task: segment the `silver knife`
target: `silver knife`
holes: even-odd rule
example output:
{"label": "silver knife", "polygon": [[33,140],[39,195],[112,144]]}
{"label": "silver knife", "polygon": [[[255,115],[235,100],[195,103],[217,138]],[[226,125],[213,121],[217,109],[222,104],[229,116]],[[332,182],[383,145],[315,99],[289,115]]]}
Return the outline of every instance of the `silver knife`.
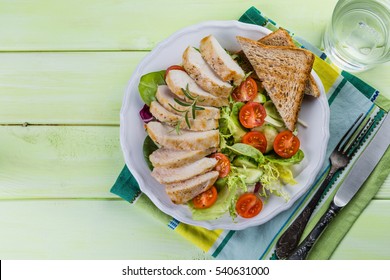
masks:
{"label": "silver knife", "polygon": [[387,114],[376,134],[358,159],[350,172],[337,191],[328,209],[313,229],[308,235],[289,257],[288,259],[297,260],[304,260],[319,237],[324,230],[337,214],[354,196],[365,182],[388,148],[390,143],[390,118]]}

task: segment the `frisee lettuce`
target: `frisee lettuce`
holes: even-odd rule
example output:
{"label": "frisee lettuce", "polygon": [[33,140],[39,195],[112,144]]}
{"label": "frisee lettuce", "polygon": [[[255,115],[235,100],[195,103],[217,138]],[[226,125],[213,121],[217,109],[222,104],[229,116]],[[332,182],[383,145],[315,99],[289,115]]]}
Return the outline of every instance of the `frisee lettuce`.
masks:
{"label": "frisee lettuce", "polygon": [[[221,114],[219,124],[219,129],[221,137],[224,145],[231,145],[238,142],[241,142],[242,137],[247,133],[246,129],[240,124],[238,115],[240,110],[245,103],[239,102],[235,102],[237,103],[233,103],[232,107],[226,106],[221,108]],[[226,146],[221,146],[222,149]]]}

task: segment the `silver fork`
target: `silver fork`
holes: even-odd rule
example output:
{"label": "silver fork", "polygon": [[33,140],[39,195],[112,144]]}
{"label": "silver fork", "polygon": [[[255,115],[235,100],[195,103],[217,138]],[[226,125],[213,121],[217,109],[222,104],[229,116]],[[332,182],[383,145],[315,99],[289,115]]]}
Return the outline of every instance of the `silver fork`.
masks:
{"label": "silver fork", "polygon": [[286,259],[298,245],[304,230],[308,222],[322,195],[334,176],[336,172],[346,167],[351,159],[354,153],[360,145],[366,134],[370,129],[373,123],[374,122],[370,119],[360,128],[364,119],[362,113],[355,121],[353,124],[343,136],[331,154],[329,159],[330,161],[330,169],[327,176],[308,204],[299,215],[287,229],[279,239],[276,245],[276,256],[280,259]]}

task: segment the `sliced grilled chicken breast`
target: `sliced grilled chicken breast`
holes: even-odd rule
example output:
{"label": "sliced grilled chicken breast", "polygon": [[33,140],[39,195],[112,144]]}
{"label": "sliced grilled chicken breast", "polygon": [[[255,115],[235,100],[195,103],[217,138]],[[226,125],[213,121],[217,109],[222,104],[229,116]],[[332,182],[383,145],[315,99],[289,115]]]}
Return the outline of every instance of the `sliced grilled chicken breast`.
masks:
{"label": "sliced grilled chicken breast", "polygon": [[196,83],[186,72],[179,70],[172,70],[168,72],[166,78],[166,82],[169,88],[175,95],[184,100],[188,102],[192,102],[192,100],[188,99],[183,92],[183,89],[186,89],[187,87],[191,95],[196,97],[199,96],[197,104],[201,105],[218,107],[227,106],[228,104],[228,99],[226,98],[218,97],[209,93],[201,88]]}
{"label": "sliced grilled chicken breast", "polygon": [[176,183],[168,184],[166,186],[166,192],[171,199],[173,203],[182,204],[187,202],[192,199],[196,196],[210,188],[214,184],[217,179],[219,175],[219,171],[211,171],[192,178],[188,180]]}
{"label": "sliced grilled chicken breast", "polygon": [[178,135],[173,127],[154,121],[155,122],[149,122],[146,126],[147,132],[153,141],[161,146],[169,149],[180,150],[203,150],[211,148],[215,148],[219,146],[219,130],[201,131],[190,131],[182,130]]}
{"label": "sliced grilled chicken breast", "polygon": [[188,151],[184,150],[173,150],[164,148],[160,148],[155,151],[151,154],[150,154],[149,158],[152,163],[154,167],[177,167],[182,166],[186,164],[194,162],[206,156],[215,152],[217,150],[214,148],[203,150]]}
{"label": "sliced grilled chicken breast", "polygon": [[188,125],[184,117],[171,112],[167,110],[157,101],[152,101],[150,107],[150,111],[153,116],[158,120],[162,122],[167,123],[174,126],[178,125],[182,129],[188,129],[194,131],[205,131],[214,129],[218,128],[219,123],[217,119],[203,119],[195,118],[197,119],[187,118],[190,126],[189,128]]}
{"label": "sliced grilled chicken breast", "polygon": [[218,161],[213,158],[204,157],[204,158],[198,160],[194,162],[178,167],[174,168],[166,167],[155,167],[151,174],[158,182],[162,184],[166,184],[178,182],[187,180],[193,177],[207,172],[212,170],[216,165]]}
{"label": "sliced grilled chicken breast", "polygon": [[[169,90],[168,86],[164,85],[159,85],[156,93],[156,97],[158,101],[164,108],[173,113],[177,113],[176,109],[177,110],[181,111],[186,110],[189,108],[184,106],[183,106],[178,103],[174,100],[174,98],[178,98]],[[200,106],[204,108],[204,110],[197,110],[195,115],[197,120],[198,119],[219,119],[220,117],[220,113],[219,109],[214,107],[208,106]],[[193,117],[191,113],[190,112],[190,116]],[[174,107],[175,109],[171,108]]]}
{"label": "sliced grilled chicken breast", "polygon": [[186,71],[195,81],[198,85],[206,91],[216,96],[221,97],[228,97],[231,92],[233,88],[230,84],[222,80],[216,75],[212,69],[206,62],[203,58],[199,51],[194,48],[190,46],[184,51],[183,56],[183,66]]}
{"label": "sliced grilled chicken breast", "polygon": [[201,54],[204,59],[208,64],[223,81],[232,81],[235,85],[239,85],[243,80],[245,76],[244,72],[241,68],[225,50],[220,44],[214,36],[210,35],[200,40],[200,50]]}

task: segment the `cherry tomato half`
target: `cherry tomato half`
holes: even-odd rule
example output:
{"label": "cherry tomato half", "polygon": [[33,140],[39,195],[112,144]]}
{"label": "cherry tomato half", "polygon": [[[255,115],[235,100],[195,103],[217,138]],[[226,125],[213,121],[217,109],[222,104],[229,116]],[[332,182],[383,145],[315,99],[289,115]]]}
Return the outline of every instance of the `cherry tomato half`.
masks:
{"label": "cherry tomato half", "polygon": [[236,101],[244,102],[251,101],[256,97],[258,89],[257,84],[253,78],[249,77],[244,81],[237,87],[235,89],[232,94],[232,98]]}
{"label": "cherry tomato half", "polygon": [[218,196],[216,187],[214,186],[212,186],[212,187],[193,198],[193,200],[192,200],[194,208],[201,209],[208,208],[212,206],[215,202],[216,201]]}
{"label": "cherry tomato half", "polygon": [[273,144],[274,150],[278,155],[284,158],[289,158],[296,154],[299,149],[300,145],[300,141],[298,137],[294,135],[291,131],[287,130],[281,132],[276,136]]}
{"label": "cherry tomato half", "polygon": [[221,153],[215,153],[210,156],[210,157],[218,160],[215,170],[219,172],[219,178],[223,178],[227,176],[230,171],[230,162],[228,158],[228,157]]}
{"label": "cherry tomato half", "polygon": [[164,80],[165,80],[167,75],[170,70],[178,70],[185,71],[185,70],[182,66],[178,65],[173,65],[167,68],[164,76]]}
{"label": "cherry tomato half", "polygon": [[240,123],[245,127],[248,128],[252,128],[260,126],[264,123],[264,120],[266,116],[266,112],[265,109],[262,104],[261,104],[257,102],[248,102],[240,109],[239,116]]}
{"label": "cherry tomato half", "polygon": [[265,153],[266,151],[267,145],[267,141],[265,136],[263,133],[256,131],[250,131],[243,136],[242,141],[245,144],[247,144],[252,146],[259,150],[260,152]]}
{"label": "cherry tomato half", "polygon": [[263,205],[263,204],[260,198],[253,193],[243,193],[238,199],[236,203],[236,210],[237,214],[244,218],[251,218],[259,214],[262,209]]}

